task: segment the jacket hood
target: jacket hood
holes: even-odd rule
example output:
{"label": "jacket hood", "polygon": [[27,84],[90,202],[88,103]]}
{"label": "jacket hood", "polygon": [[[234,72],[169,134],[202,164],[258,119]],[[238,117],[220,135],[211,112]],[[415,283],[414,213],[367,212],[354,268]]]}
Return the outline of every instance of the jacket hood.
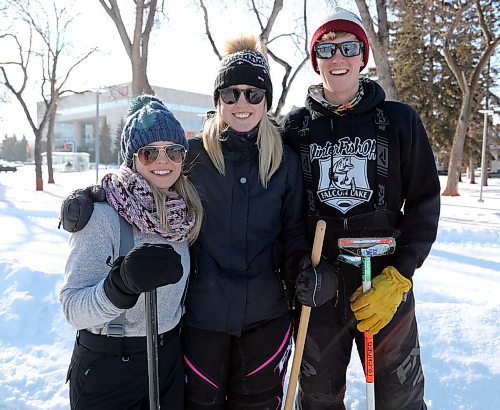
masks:
{"label": "jacket hood", "polygon": [[[363,87],[364,94],[360,102],[351,109],[347,111],[344,115],[349,115],[360,114],[370,110],[385,100],[385,93],[380,85],[371,80],[363,78],[364,79],[360,79],[360,86]],[[325,99],[323,91],[323,84],[309,86],[305,106],[312,112],[314,116],[330,116],[339,115],[334,112],[335,106],[330,103]]]}

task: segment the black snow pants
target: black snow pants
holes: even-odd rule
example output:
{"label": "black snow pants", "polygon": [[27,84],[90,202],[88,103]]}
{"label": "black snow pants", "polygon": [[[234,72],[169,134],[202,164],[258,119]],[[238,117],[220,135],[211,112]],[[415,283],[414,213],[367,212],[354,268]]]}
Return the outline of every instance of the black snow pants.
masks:
{"label": "black snow pants", "polygon": [[[75,344],[67,378],[70,383],[70,404],[72,410],[108,410],[112,409],[143,410],[149,410],[148,371],[146,337],[129,337],[119,338],[96,335],[86,331],[80,331]],[[184,372],[178,326],[170,331],[159,335],[158,340],[160,403],[162,409],[175,410],[183,410],[184,382]]]}
{"label": "black snow pants", "polygon": [[[350,308],[349,297],[361,283],[361,275],[359,269],[344,265],[339,273],[339,293],[338,298],[320,307],[312,309],[301,369],[298,398],[298,408],[303,410],[346,409],[343,402],[346,388],[346,371],[351,358],[353,340],[355,343],[362,363],[364,363],[364,335],[356,329],[356,320]],[[377,410],[425,410],[426,406],[423,399],[424,391],[424,379],[421,363],[413,292],[409,291],[390,323],[374,336],[375,356],[375,394]]]}
{"label": "black snow pants", "polygon": [[211,409],[266,410],[273,410],[281,408],[283,393],[283,385],[291,349],[292,331],[291,316],[287,315],[265,321],[244,330],[239,338],[225,333],[184,326],[181,332],[186,372],[186,409],[193,410]]}

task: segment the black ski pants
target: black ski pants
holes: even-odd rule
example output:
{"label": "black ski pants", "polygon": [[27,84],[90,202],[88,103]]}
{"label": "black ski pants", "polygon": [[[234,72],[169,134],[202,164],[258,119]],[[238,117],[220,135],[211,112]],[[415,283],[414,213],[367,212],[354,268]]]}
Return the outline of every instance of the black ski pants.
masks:
{"label": "black ski pants", "polygon": [[[360,284],[360,280],[352,280],[360,276],[360,272],[349,268],[339,275],[339,298],[317,308],[312,309],[301,369],[298,399],[298,408],[305,410],[346,409],[343,402],[346,388],[346,371],[351,358],[353,340],[355,343],[362,363],[364,364],[364,335],[356,329],[356,321],[350,307],[349,297]],[[376,410],[425,410],[426,406],[423,399],[424,391],[424,380],[421,363],[413,291],[407,294],[406,300],[402,302],[390,323],[374,336],[375,386]]]}
{"label": "black ski pants", "polygon": [[[143,410],[149,410],[148,371],[146,337],[128,337],[120,338],[97,335],[81,330],[75,344],[67,378],[70,383],[70,404],[72,410],[108,410],[112,409]],[[175,410],[183,410],[184,382],[184,372],[178,327],[158,336],[158,357],[160,396],[160,404],[162,409]]]}
{"label": "black ski pants", "polygon": [[240,337],[232,336],[227,333],[205,330],[184,325],[181,334],[182,338],[186,372],[186,409],[193,410],[211,409],[266,410],[273,410],[281,408],[284,378],[291,349],[292,331],[291,316],[287,315],[265,321],[243,331]]}

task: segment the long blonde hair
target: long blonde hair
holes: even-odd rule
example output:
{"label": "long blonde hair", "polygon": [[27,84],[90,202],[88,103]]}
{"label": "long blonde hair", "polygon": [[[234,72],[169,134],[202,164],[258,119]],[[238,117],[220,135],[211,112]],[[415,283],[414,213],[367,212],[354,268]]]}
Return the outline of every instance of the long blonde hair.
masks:
{"label": "long blonde hair", "polygon": [[[283,150],[282,142],[278,129],[271,121],[267,115],[268,108],[266,98],[264,102],[263,116],[258,125],[257,145],[259,152],[259,178],[262,185],[266,188],[269,181],[280,165],[282,160]],[[214,165],[221,175],[225,175],[225,167],[224,158],[221,147],[221,141],[225,139],[222,134],[230,127],[225,122],[221,114],[220,101],[214,105],[217,107],[215,115],[210,117],[205,121],[202,132],[202,138],[204,147]],[[225,44],[224,51],[225,57],[246,50],[255,51],[263,54],[261,44],[255,36],[243,34],[228,40]]]}
{"label": "long blonde hair", "polygon": [[[283,153],[282,141],[278,130],[265,113],[267,112],[267,105],[264,100],[264,114],[258,125],[257,143],[259,154],[259,178],[262,185],[266,188],[269,181],[281,164]],[[221,134],[229,128],[222,117],[219,103],[216,112],[216,113],[205,121],[202,132],[202,138],[204,147],[208,154],[212,162],[221,175],[225,175],[225,164],[221,146],[221,142],[224,138]]]}
{"label": "long blonde hair", "polygon": [[[195,223],[188,236],[188,241],[191,245],[197,238],[201,229],[204,213],[202,204],[199,196],[195,188],[183,172],[176,181],[171,187],[170,189],[161,189],[148,182],[152,193],[158,218],[162,227],[168,231],[170,231],[165,204],[168,197],[171,193],[171,191],[175,191],[183,198],[186,203],[188,216],[194,218]],[[137,172],[135,162],[135,155],[132,167],[133,172]]]}

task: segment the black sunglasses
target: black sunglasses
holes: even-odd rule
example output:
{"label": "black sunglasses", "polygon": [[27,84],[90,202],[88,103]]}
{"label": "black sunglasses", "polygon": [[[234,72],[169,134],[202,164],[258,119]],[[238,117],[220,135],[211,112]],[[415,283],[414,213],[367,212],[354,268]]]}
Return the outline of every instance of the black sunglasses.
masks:
{"label": "black sunglasses", "polygon": [[363,42],[353,40],[340,43],[326,43],[316,44],[314,47],[315,54],[317,58],[324,59],[329,59],[333,57],[337,49],[340,49],[341,53],[344,57],[351,57],[358,56],[361,52],[363,48]]}
{"label": "black sunglasses", "polygon": [[156,162],[158,158],[161,150],[163,151],[167,157],[174,163],[179,164],[183,162],[185,158],[186,153],[186,149],[183,145],[177,144],[171,144],[173,145],[157,146],[146,146],[142,147],[138,150],[136,154],[140,163],[144,166],[149,166]]}
{"label": "black sunglasses", "polygon": [[245,98],[250,104],[255,105],[259,104],[263,99],[265,95],[265,90],[257,88],[249,88],[244,90],[236,88],[224,88],[219,91],[222,101],[226,104],[232,105],[236,103],[239,99],[242,92]]}

